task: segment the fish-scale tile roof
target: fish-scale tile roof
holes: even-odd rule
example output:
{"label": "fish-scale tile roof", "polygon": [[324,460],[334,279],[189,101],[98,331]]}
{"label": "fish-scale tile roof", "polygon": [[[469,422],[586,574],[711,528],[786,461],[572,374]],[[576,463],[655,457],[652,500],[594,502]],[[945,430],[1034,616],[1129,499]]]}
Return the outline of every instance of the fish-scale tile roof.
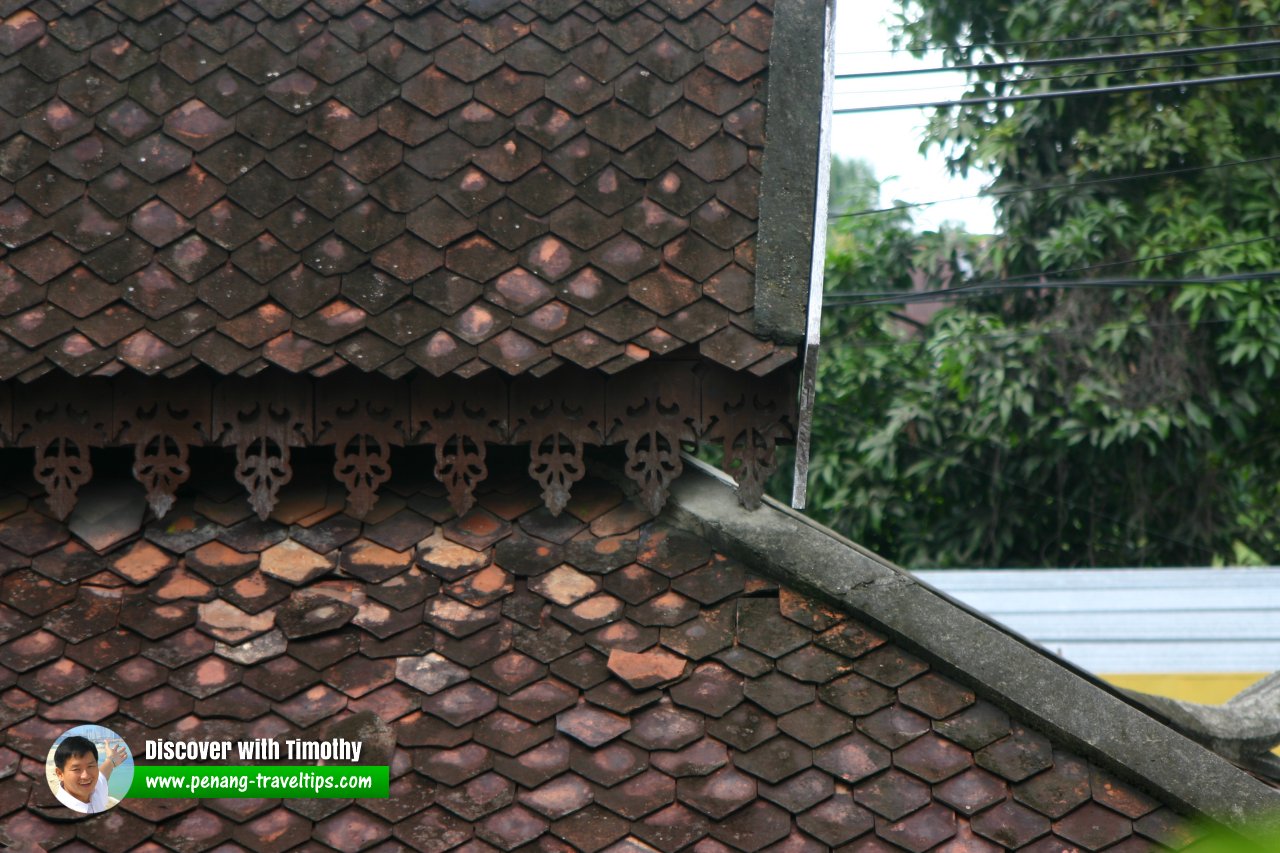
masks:
{"label": "fish-scale tile roof", "polygon": [[796,350],[755,331],[753,288],[772,0],[374,0],[136,2],[132,0],[10,2],[0,14],[0,380],[49,372],[108,375],[123,369],[178,375],[202,363],[220,373],[254,373],[269,365],[323,375],[345,364],[398,376],[417,369],[470,376],[485,368],[541,375],[564,362],[616,372],[648,356],[687,346],[724,366],[768,372],[794,358]]}
{"label": "fish-scale tile roof", "polygon": [[[0,832],[45,848],[282,851],[286,849],[680,851],[957,851],[1182,850],[1200,832],[1170,809],[1053,741],[856,618],[763,577],[695,536],[656,520],[607,482],[590,481],[558,519],[547,514],[527,482],[493,483],[466,517],[452,515],[438,486],[398,480],[378,516],[355,521],[322,489],[293,487],[265,523],[226,490],[195,488],[165,522],[104,520],[69,531],[19,491],[1,500],[0,661],[4,742],[0,749]],[[390,765],[390,798],[346,800],[126,800],[107,814],[69,823],[41,780],[47,745],[72,720],[102,723],[136,746],[148,737],[318,737],[365,728],[365,763]]]}

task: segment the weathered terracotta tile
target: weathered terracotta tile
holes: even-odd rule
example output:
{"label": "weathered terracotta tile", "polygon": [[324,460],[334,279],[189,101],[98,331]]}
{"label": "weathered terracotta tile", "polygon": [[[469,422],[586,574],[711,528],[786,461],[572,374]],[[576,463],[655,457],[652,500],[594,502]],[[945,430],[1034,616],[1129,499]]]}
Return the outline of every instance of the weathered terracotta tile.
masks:
{"label": "weathered terracotta tile", "polygon": [[1064,752],[1055,751],[1053,757],[1053,767],[1016,786],[1014,790],[1015,799],[1052,819],[1060,818],[1091,797],[1090,776],[1088,763]]}
{"label": "weathered terracotta tile", "polygon": [[437,693],[449,686],[466,680],[466,671],[438,654],[432,653],[418,658],[399,658],[396,663],[396,678],[427,694]]}
{"label": "weathered terracotta tile", "polygon": [[119,556],[111,560],[111,568],[119,575],[135,584],[144,584],[153,579],[163,571],[173,565],[173,557],[148,542],[136,542]]}
{"label": "weathered terracotta tile", "polygon": [[457,600],[441,596],[432,599],[427,603],[426,616],[427,621],[440,630],[456,638],[466,637],[496,623],[501,617],[499,606],[495,605],[479,608],[473,607]]}
{"label": "weathered terracotta tile", "polygon": [[95,680],[110,691],[126,699],[136,697],[162,685],[169,679],[169,672],[163,667],[145,658],[134,657],[96,675]]}
{"label": "weathered terracotta tile", "polygon": [[891,758],[889,752],[860,734],[854,733],[815,750],[815,765],[848,782],[857,782],[890,766]]}
{"label": "weathered terracotta tile", "polygon": [[551,720],[535,724],[505,711],[492,712],[474,725],[473,736],[475,742],[488,747],[501,754],[514,756],[554,737],[556,731]]}
{"label": "weathered terracotta tile", "polygon": [[1135,822],[1133,826],[1137,834],[1176,849],[1187,847],[1206,833],[1205,829],[1178,815],[1167,807],[1162,807]]}
{"label": "weathered terracotta tile", "polygon": [[446,657],[464,666],[474,668],[486,663],[511,649],[514,644],[514,632],[509,622],[497,621],[492,624],[476,632],[460,637],[454,637],[447,634],[436,634],[435,646]]}
{"label": "weathered terracotta tile", "polygon": [[[268,810],[246,821],[232,830],[232,838],[240,844],[251,848],[260,845],[270,851],[283,851],[305,840],[310,836],[311,824],[306,819],[283,808],[277,807]],[[240,816],[232,815],[233,819]]]}
{"label": "weathered terracotta tile", "polygon": [[603,849],[626,836],[628,832],[628,822],[599,806],[591,805],[553,823],[550,828],[551,833],[572,845],[573,849],[595,851]]}
{"label": "weathered terracotta tile", "polygon": [[438,530],[436,534],[421,543],[421,549],[414,555],[414,560],[425,569],[446,580],[453,581],[485,567],[491,561],[491,555],[484,550],[474,548],[446,537],[443,530]]}
{"label": "weathered terracotta tile", "polygon": [[465,682],[443,692],[433,695],[422,702],[423,709],[454,726],[462,726],[484,716],[497,707],[497,696],[493,691],[472,682]]}
{"label": "weathered terracotta tile", "polygon": [[171,669],[175,669],[193,661],[206,656],[215,649],[215,641],[200,632],[195,628],[188,628],[166,638],[164,643],[146,648],[141,653],[146,657]]}
{"label": "weathered terracotta tile", "polygon": [[503,693],[510,694],[543,677],[547,671],[546,666],[533,658],[518,651],[509,651],[477,668],[473,673],[474,678]]}
{"label": "weathered terracotta tile", "polygon": [[804,831],[833,847],[837,847],[873,828],[874,820],[871,814],[853,802],[853,798],[846,792],[837,794],[799,816],[796,821]]}
{"label": "weathered terracotta tile", "polygon": [[1117,779],[1101,769],[1090,765],[1090,788],[1093,799],[1099,803],[1132,819],[1136,820],[1158,808],[1159,804],[1156,800]]}
{"label": "weathered terracotta tile", "polygon": [[221,597],[238,608],[252,614],[258,614],[289,597],[289,587],[274,578],[259,571],[254,570],[232,581],[223,584],[220,591]]}
{"label": "weathered terracotta tile", "polygon": [[312,687],[320,682],[320,673],[291,657],[280,656],[259,664],[247,670],[243,683],[250,688],[277,701],[282,701],[305,689]]}
{"label": "weathered terracotta tile", "polygon": [[[713,610],[704,610],[698,619],[692,620],[675,627],[661,629],[661,641],[664,646],[693,660],[701,660],[734,645],[734,628],[736,624],[736,602],[731,601]],[[687,586],[684,591],[689,592]]]}
{"label": "weathered terracotta tile", "polygon": [[338,713],[346,706],[348,700],[345,696],[325,685],[316,685],[295,695],[287,701],[276,706],[273,710],[297,726],[307,727]]}
{"label": "weathered terracotta tile", "polygon": [[172,686],[199,699],[203,699],[234,686],[240,681],[242,674],[240,667],[219,657],[210,656],[182,668],[171,675],[168,680]]}
{"label": "weathered terracotta tile", "polygon": [[443,588],[447,594],[474,607],[485,607],[511,593],[514,589],[513,577],[497,566],[491,564],[485,568]]}
{"label": "weathered terracotta tile", "polygon": [[370,541],[361,539],[350,544],[342,549],[341,564],[344,569],[357,577],[367,581],[384,581],[406,570],[409,565],[409,555],[407,551],[394,551]]}
{"label": "weathered terracotta tile", "polygon": [[196,627],[219,640],[234,645],[270,630],[274,625],[274,612],[265,612],[251,615],[228,601],[220,599],[199,605]]}
{"label": "weathered terracotta tile", "polygon": [[65,585],[51,579],[36,574],[29,570],[23,569],[6,575],[0,582],[0,600],[16,610],[28,616],[38,616],[74,600],[78,589],[73,585]]}
{"label": "weathered terracotta tile", "polygon": [[234,686],[211,697],[197,701],[194,707],[195,713],[202,717],[228,718],[243,721],[249,721],[262,717],[270,711],[272,706],[268,699],[251,690],[242,686]]}
{"label": "weathered terracotta tile", "polygon": [[803,812],[812,806],[829,798],[835,790],[835,783],[830,775],[814,767],[788,778],[778,785],[759,784],[759,795],[794,813]]}
{"label": "weathered terracotta tile", "polygon": [[936,783],[972,766],[973,758],[969,751],[935,734],[927,734],[894,751],[894,764],[929,782]]}
{"label": "weathered terracotta tile", "polygon": [[1052,750],[1047,739],[1037,733],[1015,725],[1011,734],[974,752],[974,760],[978,765],[1012,782],[1019,782],[1053,765]]}
{"label": "weathered terracotta tile", "polygon": [[779,727],[785,732],[812,747],[816,747],[850,732],[854,729],[854,720],[820,703],[815,703],[787,714],[779,720]]}
{"label": "weathered terracotta tile", "polygon": [[350,621],[357,614],[357,608],[351,604],[331,598],[325,595],[308,592],[296,592],[276,610],[276,623],[285,636],[290,639],[314,636],[336,630]]}
{"label": "weathered terracotta tile", "polygon": [[83,642],[66,646],[64,652],[66,658],[81,664],[96,672],[132,657],[137,654],[141,646],[138,636],[121,629],[105,632]]}
{"label": "weathered terracotta tile", "polygon": [[549,820],[557,820],[582,808],[591,803],[593,795],[591,786],[575,774],[568,773],[528,791],[519,794],[519,802]]}
{"label": "weathered terracotta tile", "polygon": [[[973,832],[1011,848],[1020,848],[1039,837],[1048,833],[1050,828],[1049,821],[1032,810],[1011,801],[1007,801],[975,816],[971,822]],[[1126,825],[1123,834],[1128,834],[1127,820]]]}
{"label": "weathered terracotta tile", "polygon": [[1001,779],[979,768],[972,768],[934,787],[934,796],[965,815],[972,815],[994,803],[1005,800],[1008,795],[1008,785]]}

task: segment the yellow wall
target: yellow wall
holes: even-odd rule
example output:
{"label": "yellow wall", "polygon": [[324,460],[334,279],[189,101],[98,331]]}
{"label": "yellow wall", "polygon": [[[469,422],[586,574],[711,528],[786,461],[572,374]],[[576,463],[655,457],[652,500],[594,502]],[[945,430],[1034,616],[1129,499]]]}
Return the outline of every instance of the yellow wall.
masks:
{"label": "yellow wall", "polygon": [[1100,676],[1117,687],[1202,704],[1222,704],[1259,679],[1265,677],[1269,673],[1234,673],[1180,674],[1117,674]]}

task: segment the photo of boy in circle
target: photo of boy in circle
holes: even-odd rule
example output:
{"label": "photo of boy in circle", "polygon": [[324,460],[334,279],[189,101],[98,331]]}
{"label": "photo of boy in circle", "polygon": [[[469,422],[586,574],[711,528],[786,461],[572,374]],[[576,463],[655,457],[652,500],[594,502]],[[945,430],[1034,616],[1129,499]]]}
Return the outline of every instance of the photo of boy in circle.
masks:
{"label": "photo of boy in circle", "polygon": [[68,736],[57,746],[54,755],[55,772],[60,785],[53,792],[62,805],[79,812],[89,814],[101,812],[108,808],[108,780],[111,774],[128,756],[122,743],[104,744],[105,758],[100,763],[97,748],[93,742],[82,736]]}

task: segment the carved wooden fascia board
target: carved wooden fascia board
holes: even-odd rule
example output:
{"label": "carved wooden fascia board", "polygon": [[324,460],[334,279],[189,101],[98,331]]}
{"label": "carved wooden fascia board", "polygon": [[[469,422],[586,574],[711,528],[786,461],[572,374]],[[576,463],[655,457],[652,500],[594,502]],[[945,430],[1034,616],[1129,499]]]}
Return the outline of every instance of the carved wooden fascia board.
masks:
{"label": "carved wooden fascia board", "polygon": [[336,459],[333,474],[347,489],[348,513],[363,519],[377,503],[377,489],[391,477],[390,449],[406,444],[410,416],[409,389],[406,384],[377,376],[350,376],[323,383],[317,387],[315,404],[316,444],[334,446]]}
{"label": "carved wooden fascia board", "polygon": [[257,376],[251,379],[227,380],[216,384],[214,399],[214,439],[235,448],[236,456],[235,478],[248,490],[250,506],[264,520],[270,515],[280,488],[291,479],[290,447],[307,445],[312,435],[311,385],[307,384],[277,381],[270,377]]}
{"label": "carved wooden fascia board", "polygon": [[584,446],[604,444],[605,412],[605,379],[592,373],[584,376],[565,374],[542,380],[526,376],[518,379],[512,384],[510,413],[512,422],[511,437],[512,442],[529,442],[530,448],[529,474],[541,485],[544,503],[553,515],[558,515],[568,503],[572,486],[585,475]]}
{"label": "carved wooden fascia board", "polygon": [[507,386],[499,376],[485,374],[468,380],[449,377],[438,379],[421,378],[411,385],[412,407],[411,432],[419,443],[434,444],[436,449],[435,477],[445,486],[451,505],[460,516],[474,505],[474,488],[487,477],[486,444],[506,441],[508,407]]}

